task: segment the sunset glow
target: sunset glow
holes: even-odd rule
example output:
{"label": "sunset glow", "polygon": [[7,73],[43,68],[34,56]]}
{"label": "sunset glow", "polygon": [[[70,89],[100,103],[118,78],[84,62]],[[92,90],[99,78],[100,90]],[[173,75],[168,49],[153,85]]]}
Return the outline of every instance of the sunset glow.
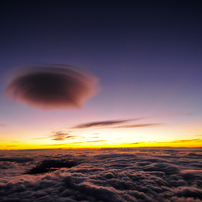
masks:
{"label": "sunset glow", "polygon": [[[202,147],[202,99],[201,92],[202,84],[201,80],[202,70],[201,48],[199,45],[201,40],[200,19],[201,14],[194,5],[185,5],[184,10],[177,2],[175,6],[179,11],[172,8],[172,2],[168,5],[153,3],[142,3],[138,1],[130,4],[121,2],[116,4],[110,3],[111,13],[104,4],[88,5],[90,12],[86,12],[83,4],[63,3],[66,10],[59,12],[55,7],[50,5],[50,10],[40,10],[37,4],[32,7],[24,5],[22,13],[13,5],[5,4],[5,9],[2,13],[4,21],[1,33],[1,50],[2,56],[0,70],[1,74],[0,127],[0,150],[37,149],[101,148],[144,147]],[[186,8],[192,8],[186,16]],[[14,23],[18,27],[13,27]]]}

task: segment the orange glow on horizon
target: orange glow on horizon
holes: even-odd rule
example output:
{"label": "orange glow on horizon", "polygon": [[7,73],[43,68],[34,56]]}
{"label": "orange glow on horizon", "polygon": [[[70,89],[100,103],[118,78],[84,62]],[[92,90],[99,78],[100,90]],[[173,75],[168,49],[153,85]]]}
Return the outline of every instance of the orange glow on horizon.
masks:
{"label": "orange glow on horizon", "polygon": [[189,139],[185,140],[178,140],[167,142],[162,142],[150,141],[146,142],[128,143],[119,143],[95,142],[91,142],[87,141],[83,143],[71,143],[51,144],[53,145],[48,144],[40,145],[41,144],[19,143],[15,143],[11,144],[5,143],[1,145],[0,150],[17,150],[38,149],[83,149],[88,148],[92,149],[109,148],[124,148],[151,147],[202,147],[202,139]]}

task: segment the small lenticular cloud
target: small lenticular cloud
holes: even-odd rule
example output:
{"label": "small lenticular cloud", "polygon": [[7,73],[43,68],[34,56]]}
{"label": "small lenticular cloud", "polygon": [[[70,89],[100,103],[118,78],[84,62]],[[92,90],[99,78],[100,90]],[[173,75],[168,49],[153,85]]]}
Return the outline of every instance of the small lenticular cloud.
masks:
{"label": "small lenticular cloud", "polygon": [[5,91],[5,97],[13,97],[13,100],[22,102],[34,107],[36,107],[47,110],[56,109],[66,109],[81,108],[84,101],[85,101],[97,93],[96,83],[98,82],[98,78],[86,71],[79,68],[67,65],[51,65],[31,65],[20,68],[14,75],[11,79]]}

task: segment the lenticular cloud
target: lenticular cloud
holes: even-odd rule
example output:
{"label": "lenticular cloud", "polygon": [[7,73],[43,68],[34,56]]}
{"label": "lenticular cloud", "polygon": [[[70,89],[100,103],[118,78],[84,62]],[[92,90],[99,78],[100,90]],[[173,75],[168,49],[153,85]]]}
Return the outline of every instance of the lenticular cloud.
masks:
{"label": "lenticular cloud", "polygon": [[19,69],[17,73],[13,76],[8,85],[4,94],[8,97],[12,97],[16,101],[18,101],[29,104],[28,105],[44,109],[62,109],[81,108],[83,102],[91,97],[96,94],[96,84],[98,80],[96,77],[88,72],[78,68],[67,65],[37,65],[33,66],[27,66]]}

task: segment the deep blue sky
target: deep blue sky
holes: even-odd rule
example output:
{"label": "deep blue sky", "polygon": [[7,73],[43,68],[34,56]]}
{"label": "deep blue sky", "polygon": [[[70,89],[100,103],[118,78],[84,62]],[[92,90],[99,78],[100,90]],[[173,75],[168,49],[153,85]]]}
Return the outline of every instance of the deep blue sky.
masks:
{"label": "deep blue sky", "polygon": [[[185,1],[187,0],[131,1],[25,1],[1,1],[0,12],[1,19],[0,30],[0,48],[1,106],[0,121],[5,124],[14,118],[14,114],[20,112],[25,114],[34,113],[43,113],[30,111],[25,106],[4,100],[3,95],[7,75],[18,66],[30,63],[68,64],[80,67],[88,70],[100,78],[102,89],[98,95],[84,105],[84,112],[71,112],[80,122],[104,119],[129,118],[149,116],[168,116],[164,114],[192,114],[188,121],[199,123],[202,119],[202,111],[201,107],[202,99],[201,91],[202,87],[202,11],[201,0]],[[187,123],[187,116],[177,119],[176,123]],[[87,113],[92,114],[88,120],[84,118]],[[161,120],[153,119],[160,122]]]}
{"label": "deep blue sky", "polygon": [[[43,3],[39,1],[4,1],[1,6],[1,16],[2,21],[0,38],[1,42],[1,72],[4,73],[10,68],[14,66],[29,62],[65,63],[83,67],[91,71],[98,76],[106,83],[110,83],[120,81],[129,81],[145,83],[150,82],[157,85],[169,85],[183,78],[190,81],[189,85],[200,85],[200,79],[201,52],[202,18],[200,1],[135,1],[132,3],[129,1],[43,1]],[[167,81],[165,84],[165,77]]]}

